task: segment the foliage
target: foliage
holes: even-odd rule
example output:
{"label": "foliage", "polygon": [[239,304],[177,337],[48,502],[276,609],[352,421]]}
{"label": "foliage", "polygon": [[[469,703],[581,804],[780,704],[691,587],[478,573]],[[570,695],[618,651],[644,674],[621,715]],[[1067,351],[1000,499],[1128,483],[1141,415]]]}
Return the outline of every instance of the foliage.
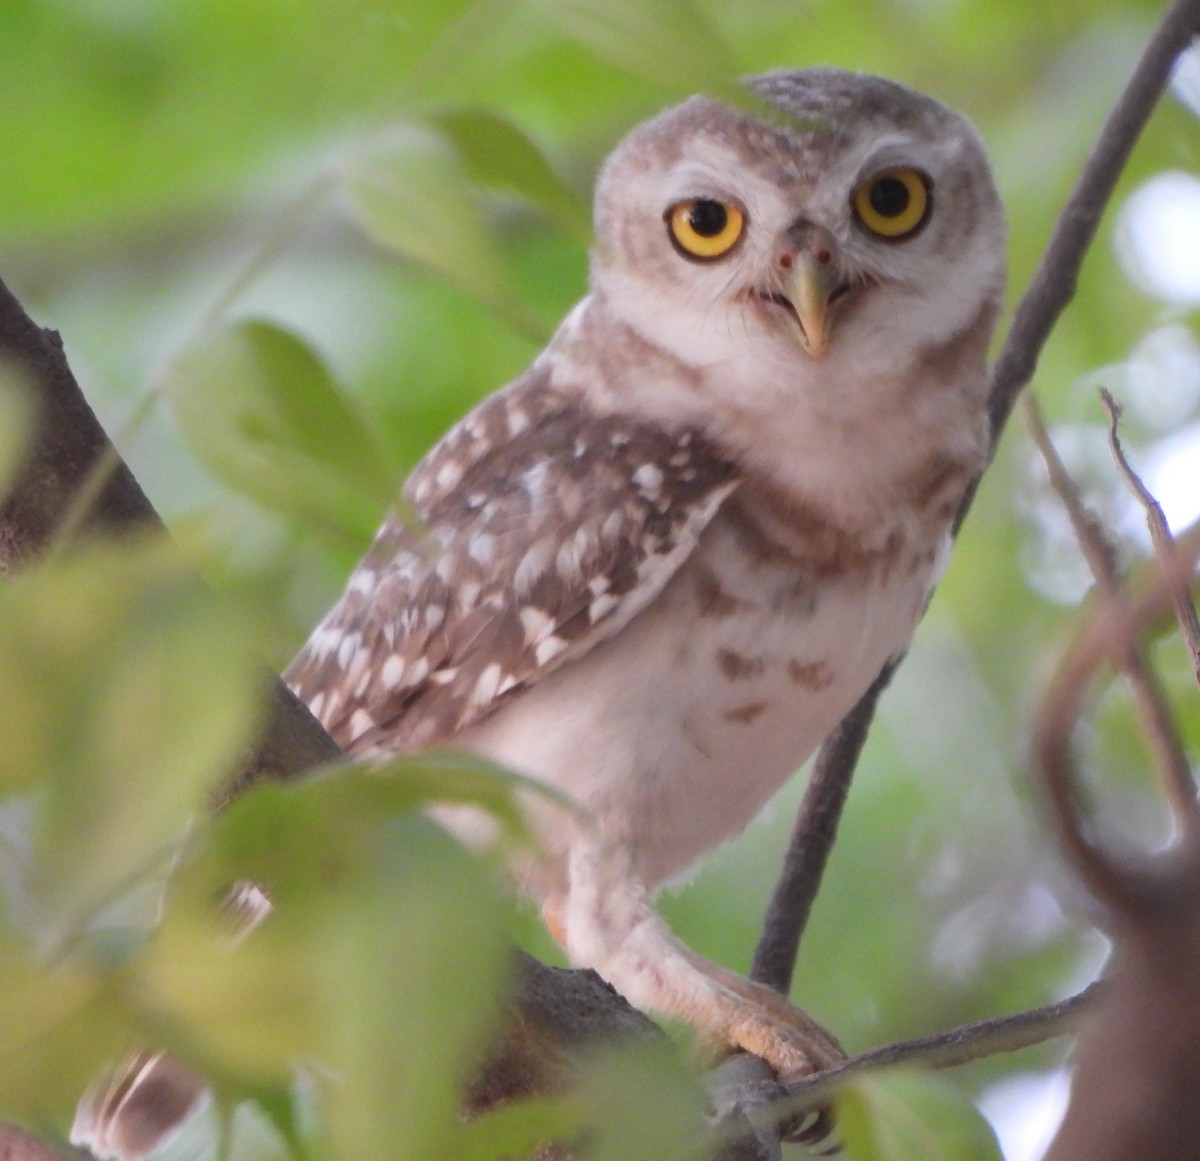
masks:
{"label": "foliage", "polygon": [[847,1155],[855,1161],[899,1161],[919,1157],[934,1161],[1002,1161],[995,1135],[979,1113],[950,1086],[924,1075],[895,1071],[851,1080],[839,1094],[837,1109],[842,1138]]}
{"label": "foliage", "polygon": [[[695,89],[728,90],[731,76],[780,64],[831,63],[885,73],[929,91],[974,118],[988,142],[1010,212],[1013,289],[1022,288],[1089,140],[1159,7],[1134,0],[954,0],[936,5],[708,0],[327,0],[300,8],[267,0],[169,0],[154,4],[21,0],[0,7],[0,134],[0,269],[39,319],[61,329],[85,390],[184,545],[67,552],[0,593],[0,877],[8,902],[0,921],[0,1115],[62,1129],[72,1101],[102,1058],[138,1034],[204,1063],[279,1124],[290,1063],[310,1064],[324,1114],[299,1116],[311,1146],[336,1156],[502,1156],[553,1123],[572,1136],[591,1126],[594,1156],[631,1156],[607,1110],[637,1104],[666,1141],[693,1142],[694,1091],[661,1060],[651,1070],[604,1063],[575,1105],[530,1106],[466,1131],[452,1119],[454,1085],[494,1015],[502,930],[517,930],[543,955],[554,954],[527,917],[499,906],[487,866],[445,843],[414,809],[428,794],[418,766],[378,781],[358,774],[255,795],[181,845],[183,824],[230,768],[254,726],[259,659],[282,664],[329,602],[416,458],[471,402],[518,372],[585,286],[588,184],[605,151],[636,119]],[[1022,738],[1030,680],[1078,590],[1038,484],[1011,436],[966,528],[954,564],[875,730],[802,960],[798,996],[854,1048],[1044,1001],[1095,966],[1096,949],[1054,903],[1024,797]],[[1159,339],[1164,310],[1123,275],[1109,233],[1089,261],[1079,299],[1044,356],[1040,392],[1051,418],[1075,432],[1088,464],[1096,375],[1146,403],[1170,386],[1180,403],[1167,421],[1146,406],[1127,438],[1154,444],[1200,411],[1194,316],[1175,306],[1172,344]],[[746,963],[797,790],[668,906],[688,942],[732,966]],[[223,947],[209,905],[225,884],[254,870],[296,902],[264,938]],[[1183,106],[1166,104],[1137,153],[1124,192],[1161,168],[1194,165],[1195,127]],[[1128,712],[1101,707],[1109,793],[1132,802]],[[921,1103],[908,1085],[880,1085],[847,1098],[888,1128]],[[173,858],[183,858],[158,934],[150,936],[145,901]],[[0,482],[19,422],[19,397],[0,393]],[[979,1068],[959,1082],[973,1093],[999,1070],[1045,1063],[1045,1053]],[[494,807],[512,788],[485,780]],[[140,407],[148,390],[170,407]]]}

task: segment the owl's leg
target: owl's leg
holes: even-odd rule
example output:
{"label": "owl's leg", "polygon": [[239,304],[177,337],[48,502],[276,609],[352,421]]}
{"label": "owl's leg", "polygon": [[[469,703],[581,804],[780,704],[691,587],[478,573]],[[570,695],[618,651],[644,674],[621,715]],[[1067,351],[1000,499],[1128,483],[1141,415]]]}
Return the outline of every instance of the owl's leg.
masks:
{"label": "owl's leg", "polygon": [[651,905],[647,891],[621,854],[611,849],[601,852],[594,843],[581,842],[571,851],[569,887],[564,897],[549,898],[542,909],[553,932],[557,926],[570,959],[579,965],[593,968],[637,1007],[679,1017],[694,1026],[707,1041],[743,1049],[766,1060],[783,1080],[804,1076],[836,1064],[844,1055],[835,1038],[805,1013],[776,992],[717,965],[687,948],[671,931]]}

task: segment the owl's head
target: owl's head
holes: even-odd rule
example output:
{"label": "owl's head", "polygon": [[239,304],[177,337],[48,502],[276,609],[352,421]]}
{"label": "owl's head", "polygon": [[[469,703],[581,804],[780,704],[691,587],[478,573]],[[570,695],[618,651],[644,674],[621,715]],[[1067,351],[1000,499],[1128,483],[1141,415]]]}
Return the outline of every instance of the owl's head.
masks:
{"label": "owl's head", "polygon": [[593,282],[656,339],[703,362],[744,355],[746,337],[789,358],[837,360],[850,347],[860,361],[872,352],[935,345],[959,333],[983,312],[995,313],[1004,281],[1004,218],[982,145],[967,120],[928,97],[888,80],[830,69],[770,72],[747,83],[760,108],[751,113],[699,96],[642,124],[620,144],[603,169],[597,187]]}

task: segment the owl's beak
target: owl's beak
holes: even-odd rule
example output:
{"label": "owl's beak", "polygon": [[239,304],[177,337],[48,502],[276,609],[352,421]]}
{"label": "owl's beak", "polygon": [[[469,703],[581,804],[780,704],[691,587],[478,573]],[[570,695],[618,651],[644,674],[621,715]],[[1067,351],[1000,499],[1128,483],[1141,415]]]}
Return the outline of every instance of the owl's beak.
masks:
{"label": "owl's beak", "polygon": [[791,268],[784,278],[785,293],[792,306],[801,331],[800,339],[802,347],[811,356],[820,357],[827,351],[831,326],[830,303],[839,288],[840,280],[836,261],[831,260],[830,251],[807,247],[796,252]]}

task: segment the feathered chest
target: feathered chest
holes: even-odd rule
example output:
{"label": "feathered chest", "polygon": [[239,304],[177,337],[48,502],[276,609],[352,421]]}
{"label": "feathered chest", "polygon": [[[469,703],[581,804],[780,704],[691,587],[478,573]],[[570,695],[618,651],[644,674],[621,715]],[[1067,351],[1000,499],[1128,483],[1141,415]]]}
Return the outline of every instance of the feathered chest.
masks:
{"label": "feathered chest", "polygon": [[[891,657],[905,649],[927,599],[945,530],[937,520],[902,515],[857,537],[835,530],[810,513],[803,519],[750,486],[728,497],[658,597],[614,636],[552,675],[460,738],[461,743],[552,784],[583,805],[608,837],[636,854],[640,876],[653,885],[684,871],[704,850],[737,834],[846,713]],[[570,834],[555,811],[543,831],[551,865],[565,856]]]}

